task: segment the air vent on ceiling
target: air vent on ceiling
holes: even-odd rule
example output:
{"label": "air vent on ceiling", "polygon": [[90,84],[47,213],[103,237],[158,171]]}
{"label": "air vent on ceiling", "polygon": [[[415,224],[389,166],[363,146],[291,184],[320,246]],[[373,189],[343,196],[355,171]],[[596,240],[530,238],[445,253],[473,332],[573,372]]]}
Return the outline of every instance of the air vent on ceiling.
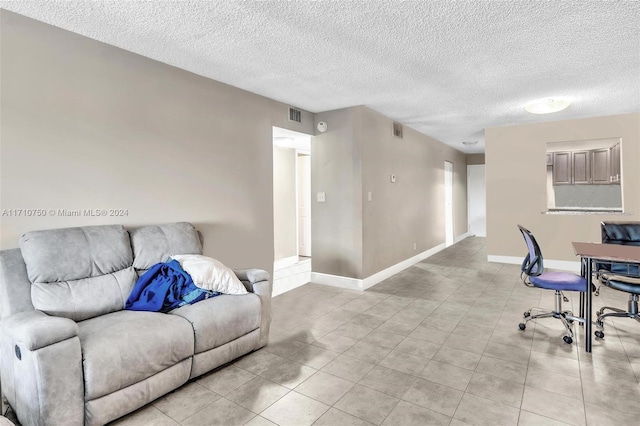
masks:
{"label": "air vent on ceiling", "polygon": [[289,121],[300,123],[302,122],[302,114],[301,110],[294,108],[290,107],[289,110]]}
{"label": "air vent on ceiling", "polygon": [[400,138],[403,138],[403,128],[402,124],[397,122],[393,122],[393,135]]}

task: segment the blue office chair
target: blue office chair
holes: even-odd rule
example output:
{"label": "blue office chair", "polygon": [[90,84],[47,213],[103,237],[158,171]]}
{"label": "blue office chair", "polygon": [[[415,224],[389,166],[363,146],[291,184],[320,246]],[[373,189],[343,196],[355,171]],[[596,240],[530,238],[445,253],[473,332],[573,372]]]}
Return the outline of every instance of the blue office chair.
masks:
{"label": "blue office chair", "polygon": [[[596,313],[597,317],[596,326],[600,329],[595,332],[597,338],[604,338],[604,324],[603,320],[607,317],[628,317],[640,321],[640,315],[638,311],[638,304],[640,297],[640,264],[625,264],[616,263],[610,264],[604,262],[597,264],[598,277],[601,283],[613,289],[629,293],[628,310],[607,306],[603,307]],[[640,222],[601,222],[602,243],[612,244],[640,246]],[[605,314],[606,309],[614,312]]]}
{"label": "blue office chair", "polygon": [[[584,323],[584,318],[577,317],[570,311],[562,311],[562,300],[568,301],[568,299],[564,298],[563,291],[571,291],[586,292],[587,288],[587,283],[585,279],[579,275],[568,272],[544,272],[543,259],[540,248],[532,233],[524,227],[518,225],[528,247],[528,253],[522,263],[521,270],[521,277],[525,285],[532,287],[536,287],[555,291],[555,307],[554,311],[544,310],[536,307],[532,308],[524,313],[524,320],[519,325],[520,330],[525,330],[527,321],[552,317],[561,320],[567,331],[563,339],[567,344],[572,344],[574,335],[571,325],[574,321]],[[531,314],[533,310],[542,311],[534,315]]]}
{"label": "blue office chair", "polygon": [[[603,222],[601,224],[601,240],[603,244],[610,244],[625,245],[640,246],[640,222]],[[635,278],[640,278],[640,265],[629,264],[596,263],[596,271],[598,271],[598,280],[600,284],[594,293],[598,297],[600,289],[600,285],[606,284],[606,274],[615,274]]]}
{"label": "blue office chair", "polygon": [[[601,308],[596,314],[597,315],[596,326],[600,329],[595,332],[596,337],[600,338],[604,338],[604,325],[603,320],[607,317],[626,317],[634,319],[640,322],[640,317],[638,308],[638,304],[640,297],[640,278],[630,276],[602,274],[600,275],[604,280],[604,284],[613,289],[629,293],[628,310],[606,306]],[[604,313],[605,310],[610,310],[610,313]]]}

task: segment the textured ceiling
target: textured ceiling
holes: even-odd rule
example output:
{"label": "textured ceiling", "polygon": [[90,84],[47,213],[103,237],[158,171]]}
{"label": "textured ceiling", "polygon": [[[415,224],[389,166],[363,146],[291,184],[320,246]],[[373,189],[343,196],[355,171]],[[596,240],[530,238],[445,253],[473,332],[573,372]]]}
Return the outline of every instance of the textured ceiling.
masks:
{"label": "textured ceiling", "polygon": [[[407,2],[373,1],[260,2],[246,1],[0,1],[1,7],[183,69],[314,112],[364,105],[467,153],[484,151],[484,128],[489,127],[640,111],[640,3],[636,1],[435,1]],[[532,99],[560,96],[571,99],[574,103],[564,112],[543,116],[527,114],[522,107]],[[464,140],[481,141],[471,149],[461,145]]]}

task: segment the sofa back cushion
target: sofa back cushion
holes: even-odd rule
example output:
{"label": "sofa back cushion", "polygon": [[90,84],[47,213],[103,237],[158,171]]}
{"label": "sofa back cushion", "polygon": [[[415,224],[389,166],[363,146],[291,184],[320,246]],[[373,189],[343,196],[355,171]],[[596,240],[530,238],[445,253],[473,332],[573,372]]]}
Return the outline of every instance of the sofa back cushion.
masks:
{"label": "sofa back cushion", "polygon": [[134,257],[133,266],[138,270],[146,270],[157,263],[168,261],[170,256],[180,254],[202,254],[202,244],[195,228],[190,223],[182,222],[169,224],[146,226],[131,231],[131,241]]}
{"label": "sofa back cushion", "polygon": [[121,225],[110,225],[46,230],[29,232],[23,235],[20,241],[20,246],[31,284],[31,299],[34,307],[51,315],[66,317],[78,321],[123,309],[126,300],[135,282],[136,276],[132,266],[133,261],[129,235]]}

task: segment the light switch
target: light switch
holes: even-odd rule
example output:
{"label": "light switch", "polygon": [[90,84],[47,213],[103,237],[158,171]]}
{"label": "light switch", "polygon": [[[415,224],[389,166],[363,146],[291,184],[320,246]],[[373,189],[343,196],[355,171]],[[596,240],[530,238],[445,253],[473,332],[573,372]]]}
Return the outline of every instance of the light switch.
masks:
{"label": "light switch", "polygon": [[372,201],[372,193],[370,190],[368,193],[368,201]]}
{"label": "light switch", "polygon": [[324,203],[326,201],[325,192],[318,192],[317,195],[317,202],[322,203]]}
{"label": "light switch", "polygon": [[396,176],[395,174],[391,174],[390,177],[391,184],[392,183],[396,183]]}

